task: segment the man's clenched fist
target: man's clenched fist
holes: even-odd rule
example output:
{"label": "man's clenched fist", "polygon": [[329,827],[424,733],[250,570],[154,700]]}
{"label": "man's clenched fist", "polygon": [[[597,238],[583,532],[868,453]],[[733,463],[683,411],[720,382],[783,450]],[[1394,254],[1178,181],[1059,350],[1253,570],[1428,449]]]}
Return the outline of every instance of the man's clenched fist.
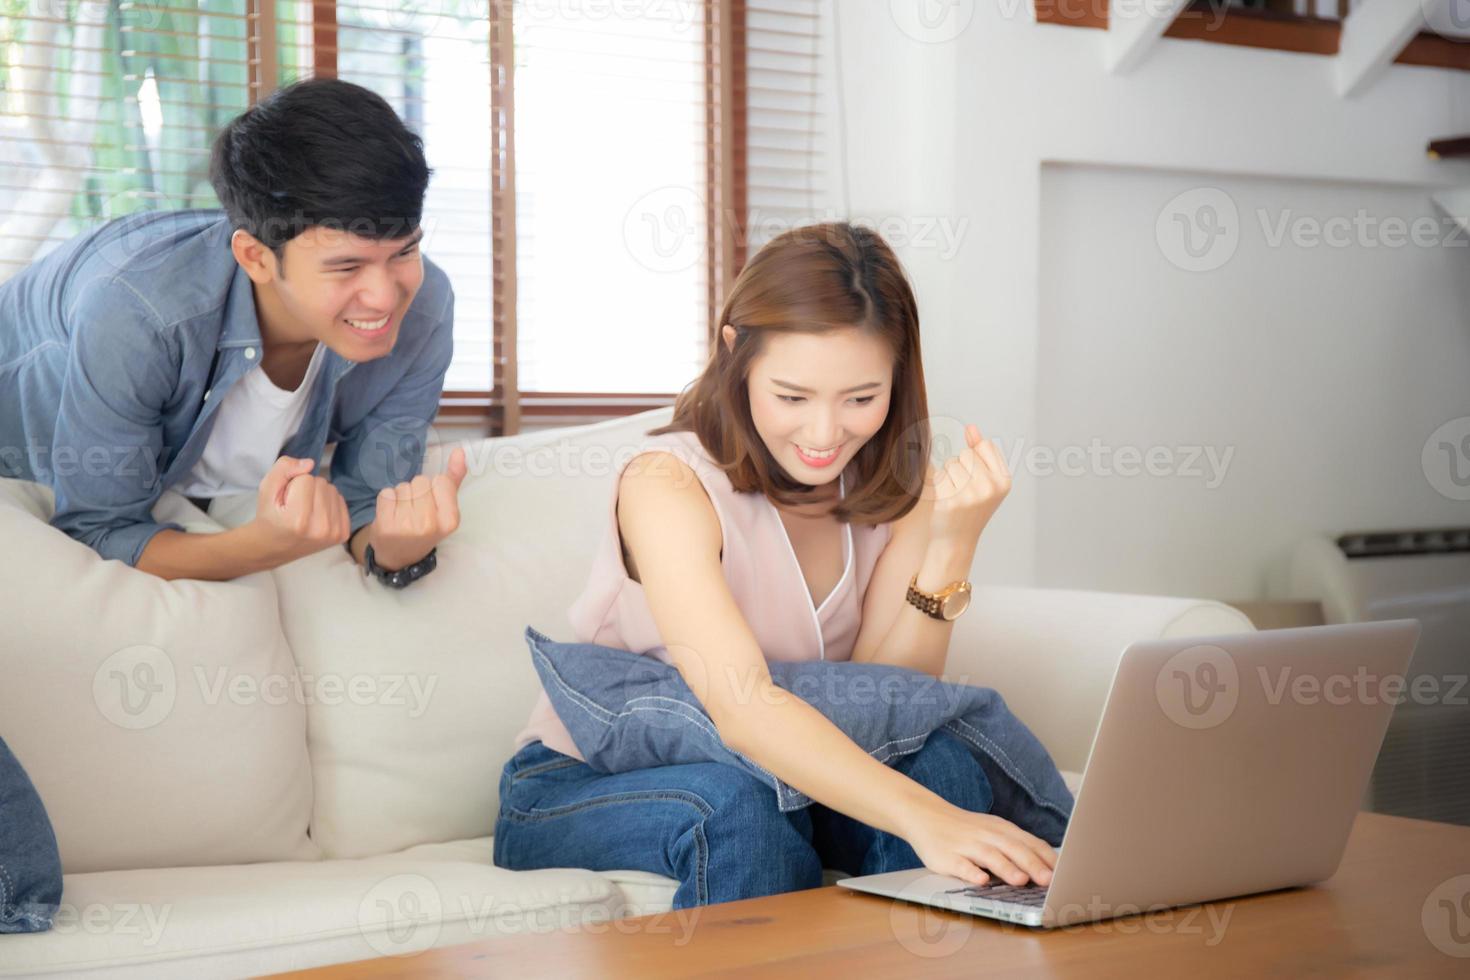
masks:
{"label": "man's clenched fist", "polygon": [[276,564],[283,564],[346,541],[350,532],[350,519],[345,500],[328,479],[311,475],[315,460],[281,456],[262,480],[258,491],[256,515],[251,523],[263,542],[266,552]]}
{"label": "man's clenched fist", "polygon": [[462,448],[457,448],[451,453],[445,473],[431,477],[421,474],[413,479],[382,490],[377,497],[375,519],[369,530],[376,565],[390,571],[413,564],[426,556],[438,543],[458,528],[460,519],[457,494],[467,472],[466,458]]}

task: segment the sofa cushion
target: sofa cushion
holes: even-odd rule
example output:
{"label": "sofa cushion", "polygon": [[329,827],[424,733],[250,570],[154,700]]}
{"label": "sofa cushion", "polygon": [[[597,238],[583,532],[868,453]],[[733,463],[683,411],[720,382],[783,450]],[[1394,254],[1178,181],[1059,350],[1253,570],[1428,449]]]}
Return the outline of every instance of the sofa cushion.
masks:
{"label": "sofa cushion", "polygon": [[[595,873],[571,868],[513,872],[491,865],[491,838],[419,846],[374,858],[107,872],[66,876],[63,901],[52,932],[4,937],[0,977],[46,975],[147,980],[248,976],[371,958],[408,956],[422,950],[526,931],[555,932],[617,928],[610,921],[633,912],[668,912],[675,883],[638,872]],[[670,913],[660,925],[676,937],[692,928],[696,909]],[[625,895],[625,887],[643,892],[633,904]]]}
{"label": "sofa cushion", "polygon": [[[312,837],[330,857],[357,857],[393,851],[416,843],[462,839],[491,832],[498,812],[498,776],[535,701],[540,687],[521,636],[531,622],[567,632],[566,608],[587,581],[593,543],[602,529],[616,456],[640,443],[645,432],[667,420],[668,409],[606,423],[466,443],[468,474],[460,490],[461,527],[439,545],[438,567],[431,575],[398,592],[364,576],[343,549],[331,549],[276,569],[283,627],[304,678],[330,678],[332,689],[308,700],[310,751],[316,787]],[[243,495],[216,501],[209,514],[230,526],[251,517],[255,498]],[[448,450],[431,431],[424,472],[441,473]]]}
{"label": "sofa cushion", "polygon": [[[310,769],[306,753],[305,706],[293,695],[295,664],[280,628],[275,586],[265,573],[226,583],[164,581],[114,560],[109,562],[47,523],[53,508],[52,493],[40,484],[0,479],[0,536],[11,559],[0,563],[0,594],[5,596],[5,640],[0,646],[0,713],[6,739],[28,770],[52,820],[64,869],[69,872],[309,858],[318,854],[307,835],[311,804]],[[202,532],[221,528],[177,494],[164,494],[154,516]]]}
{"label": "sofa cushion", "polygon": [[1249,632],[1255,629],[1244,613],[1217,601],[1177,596],[1154,596],[1070,589],[977,585],[968,611],[953,626],[944,678],[961,683],[982,683],[1003,693],[1009,706],[1026,721],[1060,767],[1077,771],[1085,767],[1121,655],[1130,644],[1147,640]]}

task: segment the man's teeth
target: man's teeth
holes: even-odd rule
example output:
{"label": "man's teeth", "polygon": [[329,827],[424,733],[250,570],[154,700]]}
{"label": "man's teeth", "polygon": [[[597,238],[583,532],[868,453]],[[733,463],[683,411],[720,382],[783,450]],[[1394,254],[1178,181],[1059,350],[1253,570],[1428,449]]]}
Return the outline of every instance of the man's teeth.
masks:
{"label": "man's teeth", "polygon": [[799,447],[803,455],[813,459],[824,459],[829,458],[835,455],[840,447],[821,451],[812,450],[805,447]]}
{"label": "man's teeth", "polygon": [[391,315],[372,321],[356,320],[344,318],[347,323],[357,329],[365,331],[375,331],[386,327]]}

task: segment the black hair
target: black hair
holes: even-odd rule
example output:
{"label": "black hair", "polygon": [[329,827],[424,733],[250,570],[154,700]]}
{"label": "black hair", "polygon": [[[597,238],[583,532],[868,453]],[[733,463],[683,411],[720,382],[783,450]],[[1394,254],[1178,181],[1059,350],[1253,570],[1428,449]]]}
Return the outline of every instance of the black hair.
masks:
{"label": "black hair", "polygon": [[211,152],[210,182],[234,229],[243,229],[272,250],[280,260],[286,243],[312,226],[325,226],[375,240],[404,238],[418,228],[430,173],[421,139],[408,129],[385,99],[363,87],[337,79],[313,78],[287,85],[233,119],[216,137]]}

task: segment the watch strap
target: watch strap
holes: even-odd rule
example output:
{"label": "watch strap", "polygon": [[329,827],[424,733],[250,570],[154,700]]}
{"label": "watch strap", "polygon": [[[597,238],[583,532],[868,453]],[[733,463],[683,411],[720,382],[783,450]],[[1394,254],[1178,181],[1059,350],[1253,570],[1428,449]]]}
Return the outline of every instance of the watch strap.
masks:
{"label": "watch strap", "polygon": [[950,595],[968,585],[965,581],[952,583],[937,593],[929,593],[917,588],[917,574],[915,574],[909,584],[906,594],[906,601],[932,618],[942,621],[947,621],[943,614],[943,602]]}
{"label": "watch strap", "polygon": [[393,571],[385,570],[376,564],[373,546],[369,543],[364,554],[364,568],[385,586],[396,589],[404,588],[433,571],[437,566],[437,547],[431,549],[429,553],[415,563]]}

